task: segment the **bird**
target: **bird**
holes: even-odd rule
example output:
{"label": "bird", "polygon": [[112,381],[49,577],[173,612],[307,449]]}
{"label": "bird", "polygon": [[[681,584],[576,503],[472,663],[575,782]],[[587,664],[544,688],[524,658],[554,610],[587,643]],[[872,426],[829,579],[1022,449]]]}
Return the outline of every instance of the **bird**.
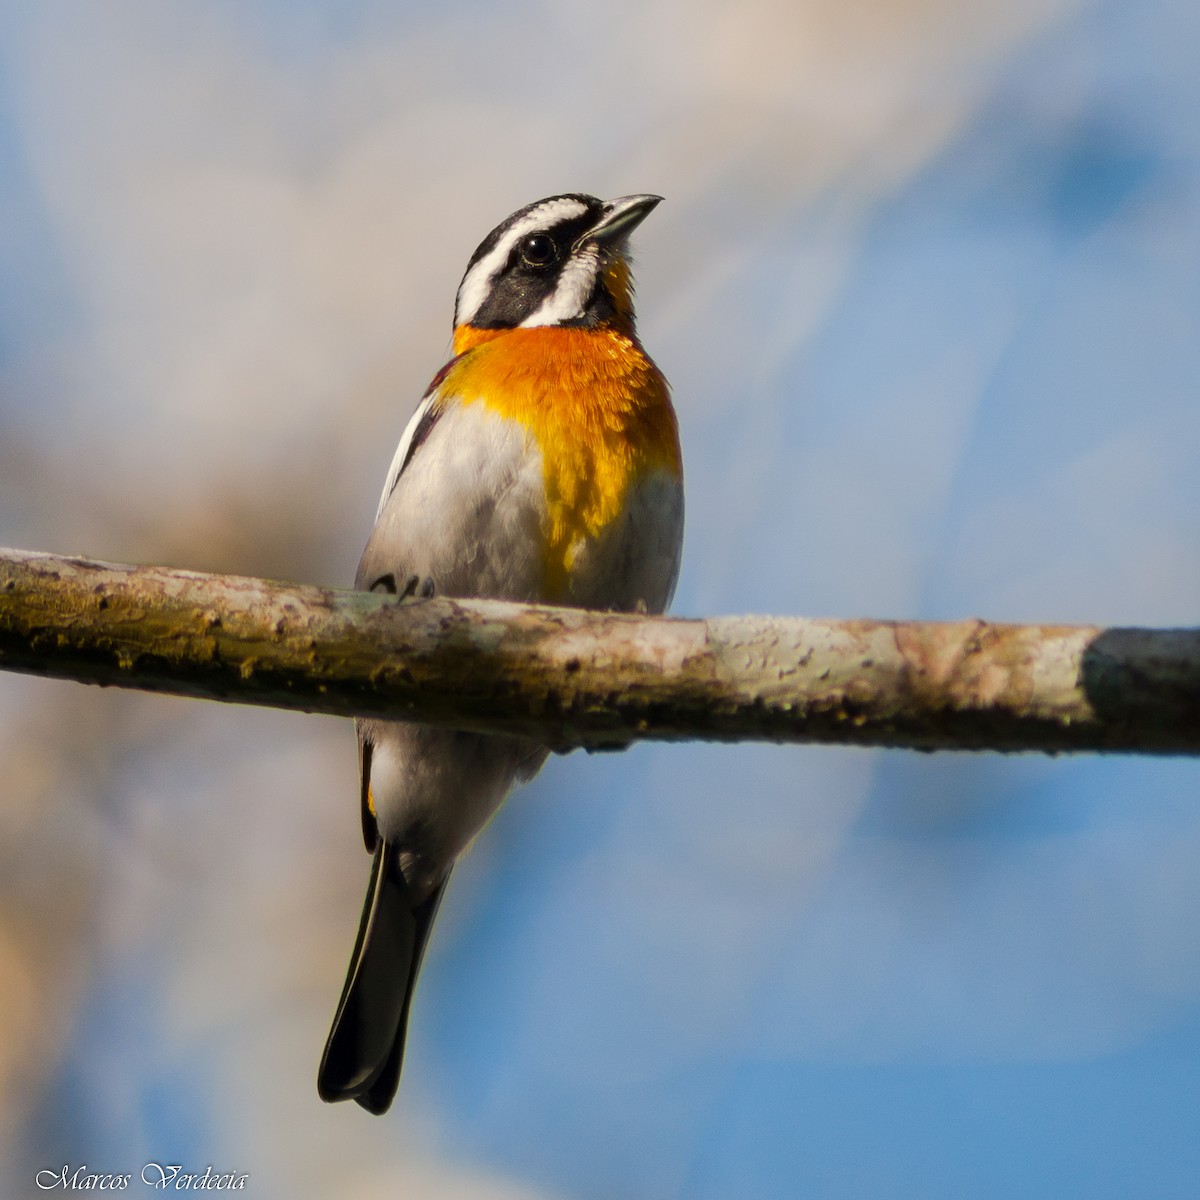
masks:
{"label": "bird", "polygon": [[[662,200],[658,195],[634,194],[607,201],[583,193],[565,193],[527,204],[498,225],[474,251],[456,294],[452,359],[437,373],[400,437],[356,576],[356,588],[394,595],[398,603],[418,603],[430,597],[487,598],[618,611],[662,612],[672,599],[680,563],[684,510],[680,434],[666,379],[642,346],[635,329],[629,236]],[[352,1099],[373,1115],[388,1111],[398,1088],[413,989],[441,897],[456,861],[517,784],[531,779],[545,763],[547,748],[528,738],[446,730],[408,722],[360,718],[357,723],[362,831],[373,864],[351,963],[318,1071],[318,1094],[327,1102]]]}

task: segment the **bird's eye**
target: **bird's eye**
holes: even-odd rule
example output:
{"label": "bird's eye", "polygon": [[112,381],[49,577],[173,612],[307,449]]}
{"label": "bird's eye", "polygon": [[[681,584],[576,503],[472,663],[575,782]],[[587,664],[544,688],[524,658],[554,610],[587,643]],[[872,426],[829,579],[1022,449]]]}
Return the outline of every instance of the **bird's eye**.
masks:
{"label": "bird's eye", "polygon": [[557,256],[557,248],[552,238],[545,234],[532,234],[524,239],[521,245],[521,256],[524,263],[528,266],[535,268],[545,268],[554,262]]}

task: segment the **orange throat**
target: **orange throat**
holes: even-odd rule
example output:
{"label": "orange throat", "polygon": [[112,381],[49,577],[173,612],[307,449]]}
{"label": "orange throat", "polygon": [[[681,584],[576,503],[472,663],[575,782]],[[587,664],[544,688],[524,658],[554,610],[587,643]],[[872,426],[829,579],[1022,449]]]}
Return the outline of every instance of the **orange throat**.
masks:
{"label": "orange throat", "polygon": [[542,452],[546,498],[546,599],[566,599],[573,562],[584,544],[597,537],[622,513],[630,486],[645,472],[659,470],[680,476],[681,460],[677,425],[665,379],[634,336],[611,327],[573,328],[554,326],[489,330],[462,325],[454,333],[455,358],[445,373],[441,392],[466,404],[480,403],[501,417],[521,424]]}

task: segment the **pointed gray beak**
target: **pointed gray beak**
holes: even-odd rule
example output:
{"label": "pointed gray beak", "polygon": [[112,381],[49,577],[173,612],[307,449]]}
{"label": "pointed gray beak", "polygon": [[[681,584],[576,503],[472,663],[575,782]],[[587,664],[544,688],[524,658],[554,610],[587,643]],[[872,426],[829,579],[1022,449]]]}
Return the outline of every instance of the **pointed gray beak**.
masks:
{"label": "pointed gray beak", "polygon": [[579,239],[579,243],[590,241],[609,243],[623,239],[660,203],[663,197],[651,194],[636,194],[617,198],[606,203],[599,221]]}

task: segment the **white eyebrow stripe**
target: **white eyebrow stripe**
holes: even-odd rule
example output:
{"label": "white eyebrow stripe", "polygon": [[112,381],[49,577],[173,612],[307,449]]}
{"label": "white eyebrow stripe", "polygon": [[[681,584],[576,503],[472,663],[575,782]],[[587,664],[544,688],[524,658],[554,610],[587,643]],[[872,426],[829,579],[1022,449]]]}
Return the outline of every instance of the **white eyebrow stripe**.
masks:
{"label": "white eyebrow stripe", "polygon": [[540,229],[546,229],[561,221],[580,217],[587,211],[587,206],[580,201],[569,198],[561,198],[551,202],[537,206],[507,230],[494,247],[468,270],[460,285],[456,299],[455,325],[468,324],[475,318],[490,292],[496,276],[506,263],[514,245],[528,234]]}
{"label": "white eyebrow stripe", "polygon": [[554,290],[531,315],[521,322],[521,327],[552,325],[581,317],[594,288],[600,265],[599,250],[594,244],[576,251],[565,265]]}

